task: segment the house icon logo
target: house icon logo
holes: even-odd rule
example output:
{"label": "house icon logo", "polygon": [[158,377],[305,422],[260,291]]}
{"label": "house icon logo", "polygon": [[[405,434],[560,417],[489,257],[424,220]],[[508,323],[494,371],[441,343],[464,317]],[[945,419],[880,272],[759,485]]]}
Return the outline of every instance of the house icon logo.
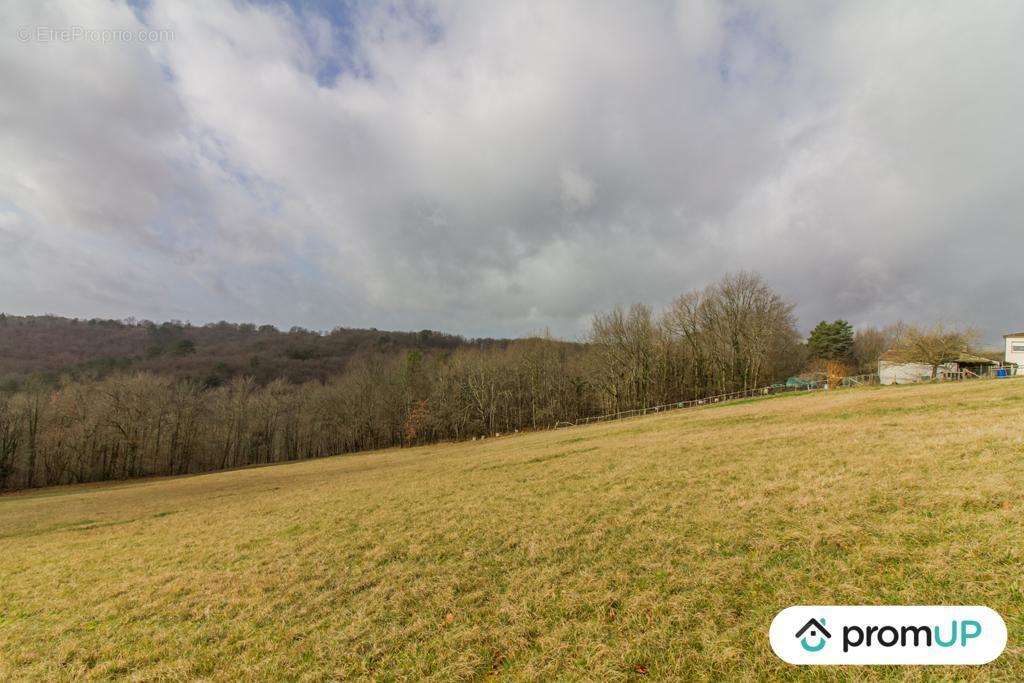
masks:
{"label": "house icon logo", "polygon": [[[825,618],[817,619],[812,618],[805,623],[796,634],[796,638],[800,639],[800,643],[803,649],[808,652],[817,652],[823,649],[831,635],[824,626]],[[807,639],[811,639],[810,644]]]}

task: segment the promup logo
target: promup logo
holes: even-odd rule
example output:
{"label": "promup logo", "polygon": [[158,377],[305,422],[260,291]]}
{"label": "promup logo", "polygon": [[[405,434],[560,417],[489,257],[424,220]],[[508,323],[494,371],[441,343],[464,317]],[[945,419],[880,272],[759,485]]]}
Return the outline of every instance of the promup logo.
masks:
{"label": "promup logo", "polygon": [[[817,652],[823,649],[827,643],[831,635],[824,625],[825,619],[820,620],[812,618],[807,621],[796,634],[796,638],[800,639],[800,643],[804,650],[808,652]],[[817,638],[816,644],[812,645],[808,643],[808,637],[812,639]]]}
{"label": "promup logo", "polygon": [[773,620],[769,634],[772,648],[782,660],[794,664],[983,664],[997,658],[1006,646],[1007,633],[1005,624],[999,615],[985,606],[809,606],[784,608]]}

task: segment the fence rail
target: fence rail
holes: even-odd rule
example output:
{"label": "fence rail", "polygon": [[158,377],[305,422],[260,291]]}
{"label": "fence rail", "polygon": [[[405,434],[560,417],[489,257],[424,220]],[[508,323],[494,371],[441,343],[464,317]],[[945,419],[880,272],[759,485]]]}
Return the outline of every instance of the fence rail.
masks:
{"label": "fence rail", "polygon": [[800,386],[794,386],[776,385],[716,395],[698,399],[694,399],[666,404],[618,412],[604,415],[582,418],[574,422],[561,422],[554,428],[561,428],[628,418],[669,411],[718,404],[732,401],[790,393],[807,393],[828,389],[828,380],[816,380]]}
{"label": "fence rail", "polygon": [[[764,397],[783,394],[806,393],[864,386],[880,385],[880,378],[877,372],[834,379],[831,383],[829,378],[811,380],[798,386],[791,386],[779,384],[695,399],[579,419],[575,422],[557,422],[554,429],[563,428],[616,420],[675,410],[694,408],[753,398]],[[995,375],[979,375],[969,371],[945,373],[936,378],[933,382],[956,381],[963,381],[979,379],[994,379]]]}

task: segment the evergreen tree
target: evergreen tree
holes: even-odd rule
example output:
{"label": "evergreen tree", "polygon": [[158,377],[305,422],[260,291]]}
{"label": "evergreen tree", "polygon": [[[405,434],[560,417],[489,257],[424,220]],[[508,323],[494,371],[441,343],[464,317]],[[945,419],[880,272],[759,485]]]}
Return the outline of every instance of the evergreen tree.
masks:
{"label": "evergreen tree", "polygon": [[832,322],[821,321],[813,330],[808,340],[808,346],[812,357],[825,360],[844,361],[849,359],[852,351],[854,334],[853,329],[849,322],[840,319]]}

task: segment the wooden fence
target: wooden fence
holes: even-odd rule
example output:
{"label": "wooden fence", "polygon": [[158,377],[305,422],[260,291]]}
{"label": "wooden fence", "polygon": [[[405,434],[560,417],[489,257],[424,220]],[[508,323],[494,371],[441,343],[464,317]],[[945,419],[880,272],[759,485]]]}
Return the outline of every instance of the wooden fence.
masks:
{"label": "wooden fence", "polygon": [[[879,385],[879,375],[874,373],[845,377],[830,385],[828,378],[823,377],[805,382],[798,386],[789,386],[779,384],[696,399],[660,405],[579,419],[575,422],[557,422],[555,429],[616,420],[675,410],[699,407],[780,394],[806,393],[856,387]],[[993,379],[992,375],[979,375],[966,371],[941,375],[935,382],[983,379]]]}
{"label": "wooden fence", "polygon": [[733,401],[791,393],[807,393],[829,389],[827,378],[796,386],[775,385],[739,391],[684,401],[618,412],[611,414],[582,418],[574,422],[558,422],[554,428],[561,428],[622,419],[669,411],[719,404]]}

